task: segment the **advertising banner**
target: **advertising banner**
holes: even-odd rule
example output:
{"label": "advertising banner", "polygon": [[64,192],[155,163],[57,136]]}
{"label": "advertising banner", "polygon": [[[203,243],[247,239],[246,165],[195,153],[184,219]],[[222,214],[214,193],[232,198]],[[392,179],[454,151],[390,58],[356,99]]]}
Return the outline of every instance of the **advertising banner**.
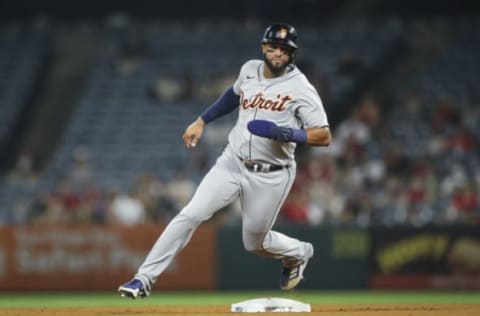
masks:
{"label": "advertising banner", "polygon": [[370,260],[371,274],[370,285],[374,288],[388,288],[421,289],[425,288],[438,289],[480,289],[480,230],[475,227],[446,227],[410,228],[378,228],[372,229],[372,244]]}
{"label": "advertising banner", "polygon": [[[0,229],[0,290],[116,290],[118,285],[129,280],[142,262],[164,227],[147,225],[129,228],[125,227],[97,227],[93,226],[53,227],[13,227]],[[155,289],[213,289],[216,285],[215,273],[216,269],[215,262],[216,246],[214,228],[207,226],[198,229],[189,245],[177,257],[156,283]]]}

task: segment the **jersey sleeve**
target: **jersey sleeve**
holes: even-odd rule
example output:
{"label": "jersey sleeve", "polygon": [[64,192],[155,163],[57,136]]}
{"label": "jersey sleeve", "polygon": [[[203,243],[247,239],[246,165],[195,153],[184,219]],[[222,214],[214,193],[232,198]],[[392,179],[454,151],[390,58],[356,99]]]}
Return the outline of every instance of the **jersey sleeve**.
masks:
{"label": "jersey sleeve", "polygon": [[301,120],[305,128],[306,127],[328,127],[329,125],[327,115],[324,108],[322,101],[318,93],[313,86],[309,85],[307,90],[301,96],[297,102],[298,106],[296,110],[298,116]]}

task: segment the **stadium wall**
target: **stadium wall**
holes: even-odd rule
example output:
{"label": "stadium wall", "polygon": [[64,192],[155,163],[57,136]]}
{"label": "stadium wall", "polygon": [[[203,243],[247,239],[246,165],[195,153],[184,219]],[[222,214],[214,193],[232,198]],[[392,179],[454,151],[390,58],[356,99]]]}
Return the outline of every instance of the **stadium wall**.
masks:
{"label": "stadium wall", "polygon": [[[415,228],[411,227],[375,227],[370,229],[293,226],[281,226],[274,228],[291,236],[311,241],[315,244],[316,252],[307,269],[306,277],[300,288],[309,289],[360,289],[364,288],[387,289],[480,289],[480,232],[475,227],[455,226]],[[147,225],[132,227],[68,226],[0,227],[0,291],[71,290],[112,290],[132,276],[164,227]],[[279,262],[256,256],[243,249],[240,227],[223,227],[219,229],[211,225],[203,225],[196,232],[191,242],[180,254],[155,285],[155,290],[276,289],[280,271]]]}

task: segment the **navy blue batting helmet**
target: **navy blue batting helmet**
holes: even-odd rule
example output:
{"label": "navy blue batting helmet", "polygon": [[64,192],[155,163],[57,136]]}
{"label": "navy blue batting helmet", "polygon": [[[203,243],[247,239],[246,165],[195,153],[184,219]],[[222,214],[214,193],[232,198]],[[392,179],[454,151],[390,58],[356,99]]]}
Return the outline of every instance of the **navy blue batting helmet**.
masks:
{"label": "navy blue batting helmet", "polygon": [[273,43],[278,43],[287,45],[293,48],[293,49],[297,49],[297,32],[294,27],[288,24],[284,23],[280,23],[276,24],[273,24],[267,27],[263,36],[262,40],[262,44]]}

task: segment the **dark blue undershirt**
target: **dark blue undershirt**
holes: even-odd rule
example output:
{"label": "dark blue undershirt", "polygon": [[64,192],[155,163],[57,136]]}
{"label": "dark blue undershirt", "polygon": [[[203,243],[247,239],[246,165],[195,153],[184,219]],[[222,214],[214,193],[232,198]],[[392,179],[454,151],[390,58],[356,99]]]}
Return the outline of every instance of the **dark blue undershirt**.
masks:
{"label": "dark blue undershirt", "polygon": [[223,95],[222,95],[210,106],[200,115],[203,120],[206,124],[218,118],[231,112],[236,109],[239,105],[240,100],[240,96],[233,91],[233,87],[231,87],[225,91]]}

